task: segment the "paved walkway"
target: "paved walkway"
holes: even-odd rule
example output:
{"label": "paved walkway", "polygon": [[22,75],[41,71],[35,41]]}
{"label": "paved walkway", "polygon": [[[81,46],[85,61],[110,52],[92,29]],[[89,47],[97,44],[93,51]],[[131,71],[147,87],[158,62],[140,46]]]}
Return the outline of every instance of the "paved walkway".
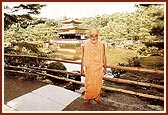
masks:
{"label": "paved walkway", "polygon": [[38,111],[36,112],[43,111],[60,111],[64,109],[67,106],[73,101],[79,97],[81,96],[81,95],[72,91],[65,89],[64,88],[52,85],[48,85],[44,86],[31,92],[19,97],[8,102],[7,103],[7,104],[3,106],[3,111],[4,113],[20,111],[18,112],[24,112],[28,111],[28,112],[32,111],[33,112]]}

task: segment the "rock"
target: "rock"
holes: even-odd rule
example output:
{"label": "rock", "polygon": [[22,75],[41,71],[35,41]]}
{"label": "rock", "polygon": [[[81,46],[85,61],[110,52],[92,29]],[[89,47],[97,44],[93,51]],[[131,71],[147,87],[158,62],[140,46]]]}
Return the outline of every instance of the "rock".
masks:
{"label": "rock", "polygon": [[65,86],[64,87],[64,88],[70,90],[75,91],[75,84],[71,82],[70,82]]}
{"label": "rock", "polygon": [[105,91],[101,91],[100,95],[102,96],[100,97],[107,97],[107,93],[106,95]]}
{"label": "rock", "polygon": [[164,110],[163,107],[162,107],[158,105],[146,105],[149,107],[154,110],[159,111],[163,111]]}
{"label": "rock", "polygon": [[26,81],[26,77],[19,77],[18,80],[24,81],[25,79]]}
{"label": "rock", "polygon": [[51,84],[53,85],[54,84],[51,80],[47,79],[41,81],[44,83]]}

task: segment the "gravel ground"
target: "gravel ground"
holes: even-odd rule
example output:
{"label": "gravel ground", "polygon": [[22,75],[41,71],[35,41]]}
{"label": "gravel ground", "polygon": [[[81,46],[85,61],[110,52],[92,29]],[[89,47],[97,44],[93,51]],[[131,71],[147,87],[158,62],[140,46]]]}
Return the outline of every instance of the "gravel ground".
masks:
{"label": "gravel ground", "polygon": [[46,84],[39,81],[33,80],[27,80],[19,79],[19,77],[15,76],[5,76],[4,79],[4,103],[6,104],[7,102],[16,98],[30,92],[43,86],[46,85]]}
{"label": "gravel ground", "polygon": [[[164,102],[161,102],[157,100],[146,99],[131,95],[127,94],[120,93],[118,92],[114,92],[104,91],[104,95],[101,96],[102,102],[103,100],[103,105],[98,105],[95,101],[91,101],[90,105],[86,107],[84,106],[83,105],[83,95],[75,100],[65,108],[64,109],[63,111],[111,111],[109,112],[116,111],[164,111]],[[35,80],[22,79],[16,76],[5,76],[4,79],[4,102],[5,104],[9,101],[20,96],[30,92],[45,85],[47,85],[46,84],[39,81]]]}

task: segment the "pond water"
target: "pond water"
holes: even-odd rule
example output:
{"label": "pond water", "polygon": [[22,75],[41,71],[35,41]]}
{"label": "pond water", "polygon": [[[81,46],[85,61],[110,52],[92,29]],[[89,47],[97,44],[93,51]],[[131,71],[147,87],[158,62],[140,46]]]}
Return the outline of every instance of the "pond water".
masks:
{"label": "pond water", "polygon": [[[82,44],[64,44],[58,43],[60,44],[56,43],[58,44],[53,44],[49,46],[49,49],[52,50],[52,53],[50,53],[47,55],[51,58],[62,59],[66,60],[79,61],[80,63],[82,55],[82,50],[81,48]],[[128,62],[131,58],[136,56],[136,51],[131,50],[127,49],[118,48],[114,47],[106,47],[105,50],[106,51],[107,63],[109,65],[118,65],[119,63],[123,63],[127,64]]]}

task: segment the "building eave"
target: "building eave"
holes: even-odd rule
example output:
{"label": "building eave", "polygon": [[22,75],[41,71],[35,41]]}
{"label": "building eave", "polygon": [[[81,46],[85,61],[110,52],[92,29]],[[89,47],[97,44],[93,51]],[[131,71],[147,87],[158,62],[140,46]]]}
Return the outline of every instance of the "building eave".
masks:
{"label": "building eave", "polygon": [[82,22],[83,21],[79,21],[74,19],[69,19],[61,22],[66,24],[69,23],[74,23],[81,24]]}
{"label": "building eave", "polygon": [[56,28],[56,30],[69,30],[74,29],[85,30],[89,30],[85,28],[82,28],[74,26],[75,27],[68,27]]}
{"label": "building eave", "polygon": [[79,34],[84,34],[86,33],[82,33],[70,32],[61,32],[57,34],[60,35],[69,35],[72,34],[70,35]]}

